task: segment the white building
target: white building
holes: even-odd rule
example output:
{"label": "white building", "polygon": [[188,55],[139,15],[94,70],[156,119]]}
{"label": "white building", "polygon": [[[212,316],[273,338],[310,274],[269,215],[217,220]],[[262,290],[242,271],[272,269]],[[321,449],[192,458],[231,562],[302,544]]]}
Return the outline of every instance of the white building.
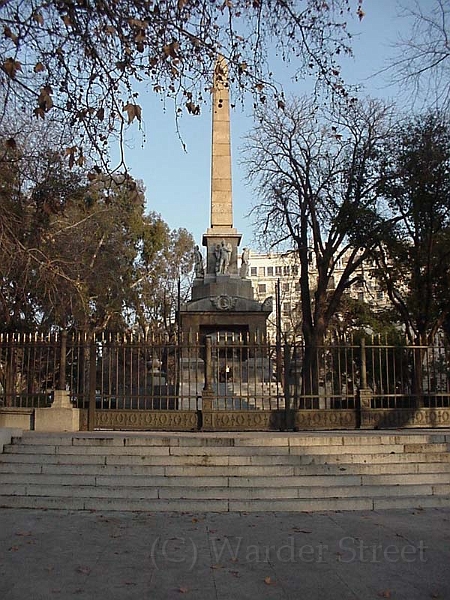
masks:
{"label": "white building", "polygon": [[[281,315],[281,326],[283,331],[290,334],[299,333],[300,273],[300,266],[297,252],[293,251],[285,253],[260,253],[250,252],[249,267],[249,275],[251,279],[256,299],[261,302],[270,295],[274,297],[274,309],[268,320],[268,332],[271,339],[275,339],[276,326],[275,301],[277,284],[279,280]],[[374,265],[365,262],[355,275],[359,275],[359,281],[350,288],[349,293],[352,298],[366,302],[373,309],[386,307],[389,303],[386,293],[381,289],[379,283],[374,275]],[[335,269],[334,281],[338,281],[344,270],[346,262],[345,255]],[[312,279],[317,272],[312,256],[309,269]],[[330,283],[330,289],[333,289],[334,284],[333,277]]]}

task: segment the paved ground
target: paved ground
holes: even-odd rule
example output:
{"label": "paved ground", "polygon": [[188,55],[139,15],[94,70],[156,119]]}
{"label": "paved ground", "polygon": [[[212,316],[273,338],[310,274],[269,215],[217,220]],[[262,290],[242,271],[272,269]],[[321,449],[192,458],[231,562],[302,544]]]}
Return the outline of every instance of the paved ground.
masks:
{"label": "paved ground", "polygon": [[0,509],[0,599],[5,600],[39,600],[75,598],[89,600],[152,600],[167,599],[230,600],[258,599],[278,600],[367,600],[383,598],[411,600],[450,599],[450,509],[387,510],[379,512],[285,513],[228,514],[122,513],[50,511]]}

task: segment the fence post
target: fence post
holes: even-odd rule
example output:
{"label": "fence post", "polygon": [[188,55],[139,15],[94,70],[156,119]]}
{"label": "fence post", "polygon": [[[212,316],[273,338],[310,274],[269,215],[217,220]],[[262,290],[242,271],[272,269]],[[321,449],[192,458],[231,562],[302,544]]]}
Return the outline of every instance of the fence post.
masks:
{"label": "fence post", "polygon": [[70,401],[70,393],[66,389],[66,362],[67,340],[67,332],[64,328],[61,332],[60,346],[59,350],[60,354],[58,382],[56,387],[53,391],[53,399],[52,408],[56,409],[61,408],[72,409],[73,407]]}
{"label": "fence post", "polygon": [[61,331],[60,350],[60,360],[59,369],[58,386],[58,390],[66,390],[66,363],[67,341],[67,332],[65,329]]}
{"label": "fence post", "polygon": [[214,428],[212,406],[213,395],[212,380],[212,339],[210,336],[206,336],[205,343],[205,352],[204,375],[204,386],[202,392],[202,429],[207,430],[211,430]]}
{"label": "fence post", "polygon": [[[294,423],[293,412],[291,409],[291,396],[290,381],[291,359],[291,348],[289,343],[285,341],[284,348],[284,376],[283,383],[285,403],[285,430],[294,429]],[[281,380],[281,373],[280,378]]]}
{"label": "fence post", "polygon": [[360,386],[358,392],[358,399],[357,406],[359,414],[358,421],[359,419],[359,427],[363,429],[373,427],[372,419],[370,414],[372,401],[372,390],[368,387],[367,380],[367,363],[365,338],[361,338],[360,342],[361,362],[361,377]]}
{"label": "fence post", "polygon": [[92,334],[92,336],[89,347],[89,396],[88,419],[88,431],[94,431],[95,427],[95,419],[96,397],[96,353],[95,334]]}
{"label": "fence post", "polygon": [[367,389],[367,380],[366,357],[366,353],[365,338],[361,338],[360,344],[361,350],[361,389]]}

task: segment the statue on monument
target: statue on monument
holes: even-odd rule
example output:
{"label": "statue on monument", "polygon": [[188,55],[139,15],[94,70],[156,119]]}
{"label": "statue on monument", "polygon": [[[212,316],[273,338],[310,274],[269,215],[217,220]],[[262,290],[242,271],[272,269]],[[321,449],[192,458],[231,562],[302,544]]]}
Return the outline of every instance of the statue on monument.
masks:
{"label": "statue on monument", "polygon": [[249,256],[250,252],[248,248],[244,246],[241,258],[241,262],[240,273],[241,278],[245,278],[248,276],[249,266]]}
{"label": "statue on monument", "polygon": [[[232,250],[232,247],[230,243],[226,243],[223,239],[220,246],[218,246],[219,250],[219,263],[218,274],[224,274],[228,273],[228,270],[230,262]],[[217,262],[216,265],[217,268]]]}
{"label": "statue on monument", "polygon": [[216,244],[214,248],[214,252],[213,252],[215,260],[215,275],[219,274],[220,270],[221,254],[221,248],[220,244]]}
{"label": "statue on monument", "polygon": [[204,276],[204,268],[203,257],[198,245],[196,245],[194,249],[194,267],[195,277],[198,278],[203,278]]}

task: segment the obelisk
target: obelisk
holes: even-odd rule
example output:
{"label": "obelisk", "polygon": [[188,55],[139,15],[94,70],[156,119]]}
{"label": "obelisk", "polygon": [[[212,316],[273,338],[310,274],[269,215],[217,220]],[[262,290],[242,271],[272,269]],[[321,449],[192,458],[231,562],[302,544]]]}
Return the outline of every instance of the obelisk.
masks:
{"label": "obelisk", "polygon": [[229,96],[228,68],[224,58],[220,55],[216,61],[213,80],[212,103],[212,142],[211,165],[211,223],[203,237],[203,245],[207,247],[207,264],[206,275],[215,273],[216,260],[214,250],[224,242],[232,247],[230,262],[228,268],[228,274],[237,274],[237,248],[240,242],[241,236],[233,226],[232,185],[231,158],[230,113]]}
{"label": "obelisk", "polygon": [[180,330],[185,334],[199,340],[201,345],[205,343],[206,336],[216,336],[221,332],[227,332],[240,337],[250,335],[253,340],[259,335],[265,336],[267,319],[272,309],[271,304],[267,301],[261,304],[254,297],[252,283],[245,269],[238,273],[237,266],[237,251],[242,236],[233,226],[230,119],[228,71],[224,58],[220,56],[216,62],[213,80],[212,103],[212,145],[211,168],[211,221],[202,242],[207,248],[206,268],[204,270],[202,255],[197,251],[197,265],[191,289],[191,299],[180,306],[179,317]]}

